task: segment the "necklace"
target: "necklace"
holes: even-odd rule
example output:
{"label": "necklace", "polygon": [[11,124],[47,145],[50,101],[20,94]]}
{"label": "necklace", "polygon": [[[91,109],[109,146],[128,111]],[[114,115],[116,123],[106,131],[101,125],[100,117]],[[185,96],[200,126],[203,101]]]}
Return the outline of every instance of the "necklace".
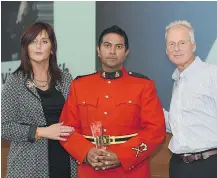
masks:
{"label": "necklace", "polygon": [[49,82],[51,78],[50,74],[48,72],[48,79],[46,81],[44,80],[39,80],[35,78],[33,79],[36,81],[41,82]]}
{"label": "necklace", "polygon": [[36,79],[35,77],[34,79],[35,81],[42,82],[47,82],[51,79],[49,79],[45,81]]}
{"label": "necklace", "polygon": [[[44,88],[45,87],[48,85],[51,79],[51,77],[49,73],[48,72],[48,77],[49,77],[47,81],[39,80],[35,78],[31,75],[32,80],[34,85],[38,87]],[[37,82],[42,82],[46,84],[42,85],[37,84]]]}
{"label": "necklace", "polygon": [[45,87],[48,85],[48,81],[45,81],[47,82],[43,85],[36,84],[38,83],[34,80],[36,79],[33,79],[33,82],[35,86],[44,88]]}

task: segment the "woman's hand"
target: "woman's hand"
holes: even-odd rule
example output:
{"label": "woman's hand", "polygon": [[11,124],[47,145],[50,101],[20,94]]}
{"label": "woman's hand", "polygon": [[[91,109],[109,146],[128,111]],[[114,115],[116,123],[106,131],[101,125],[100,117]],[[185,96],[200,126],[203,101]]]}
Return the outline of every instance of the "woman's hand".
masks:
{"label": "woman's hand", "polygon": [[67,139],[63,137],[65,136],[69,136],[73,133],[74,129],[73,127],[68,126],[64,126],[62,121],[62,123],[53,124],[48,127],[38,127],[37,129],[37,133],[39,137],[42,137],[50,139],[55,140],[67,141]]}

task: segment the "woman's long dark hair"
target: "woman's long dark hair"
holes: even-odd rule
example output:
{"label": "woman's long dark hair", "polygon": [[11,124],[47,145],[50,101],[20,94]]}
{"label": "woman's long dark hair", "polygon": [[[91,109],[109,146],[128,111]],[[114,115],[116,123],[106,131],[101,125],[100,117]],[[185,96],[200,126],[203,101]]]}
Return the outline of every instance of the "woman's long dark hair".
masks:
{"label": "woman's long dark hair", "polygon": [[19,73],[17,72],[22,71],[23,73],[28,75],[28,78],[30,78],[32,73],[33,73],[32,65],[29,58],[28,51],[28,47],[29,45],[38,35],[40,33],[44,30],[46,31],[51,42],[52,46],[51,50],[52,52],[52,54],[50,54],[49,61],[49,72],[51,77],[51,81],[61,81],[61,72],[58,66],[57,61],[56,53],[57,51],[57,43],[55,34],[53,29],[48,23],[42,22],[36,22],[28,27],[24,32],[21,37],[21,43],[20,41],[21,49],[21,63],[17,70],[13,73]]}

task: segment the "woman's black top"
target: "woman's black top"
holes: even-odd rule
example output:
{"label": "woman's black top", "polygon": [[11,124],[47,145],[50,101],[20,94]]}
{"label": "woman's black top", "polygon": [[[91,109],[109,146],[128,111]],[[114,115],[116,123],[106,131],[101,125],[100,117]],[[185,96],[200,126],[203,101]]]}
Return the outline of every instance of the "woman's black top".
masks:
{"label": "woman's black top", "polygon": [[[60,144],[59,141],[49,139],[48,142],[48,151],[49,171],[49,178],[70,178],[70,159],[69,155]],[[53,124],[58,123],[60,116],[65,100],[61,92],[57,91],[54,83],[48,90],[44,91],[38,88],[37,89],[38,92],[40,96],[43,109],[47,124],[47,126],[49,126]]]}

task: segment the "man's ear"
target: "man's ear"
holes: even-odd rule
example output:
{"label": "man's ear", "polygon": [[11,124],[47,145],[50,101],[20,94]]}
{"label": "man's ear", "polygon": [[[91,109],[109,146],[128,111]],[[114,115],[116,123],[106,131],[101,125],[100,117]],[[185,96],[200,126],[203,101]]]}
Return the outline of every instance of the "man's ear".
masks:
{"label": "man's ear", "polygon": [[97,54],[99,57],[99,52],[100,50],[98,45],[96,46]]}
{"label": "man's ear", "polygon": [[194,45],[193,50],[194,53],[196,50],[196,45]]}
{"label": "man's ear", "polygon": [[130,51],[129,50],[128,48],[125,53],[125,58],[127,58],[127,56],[128,56]]}

